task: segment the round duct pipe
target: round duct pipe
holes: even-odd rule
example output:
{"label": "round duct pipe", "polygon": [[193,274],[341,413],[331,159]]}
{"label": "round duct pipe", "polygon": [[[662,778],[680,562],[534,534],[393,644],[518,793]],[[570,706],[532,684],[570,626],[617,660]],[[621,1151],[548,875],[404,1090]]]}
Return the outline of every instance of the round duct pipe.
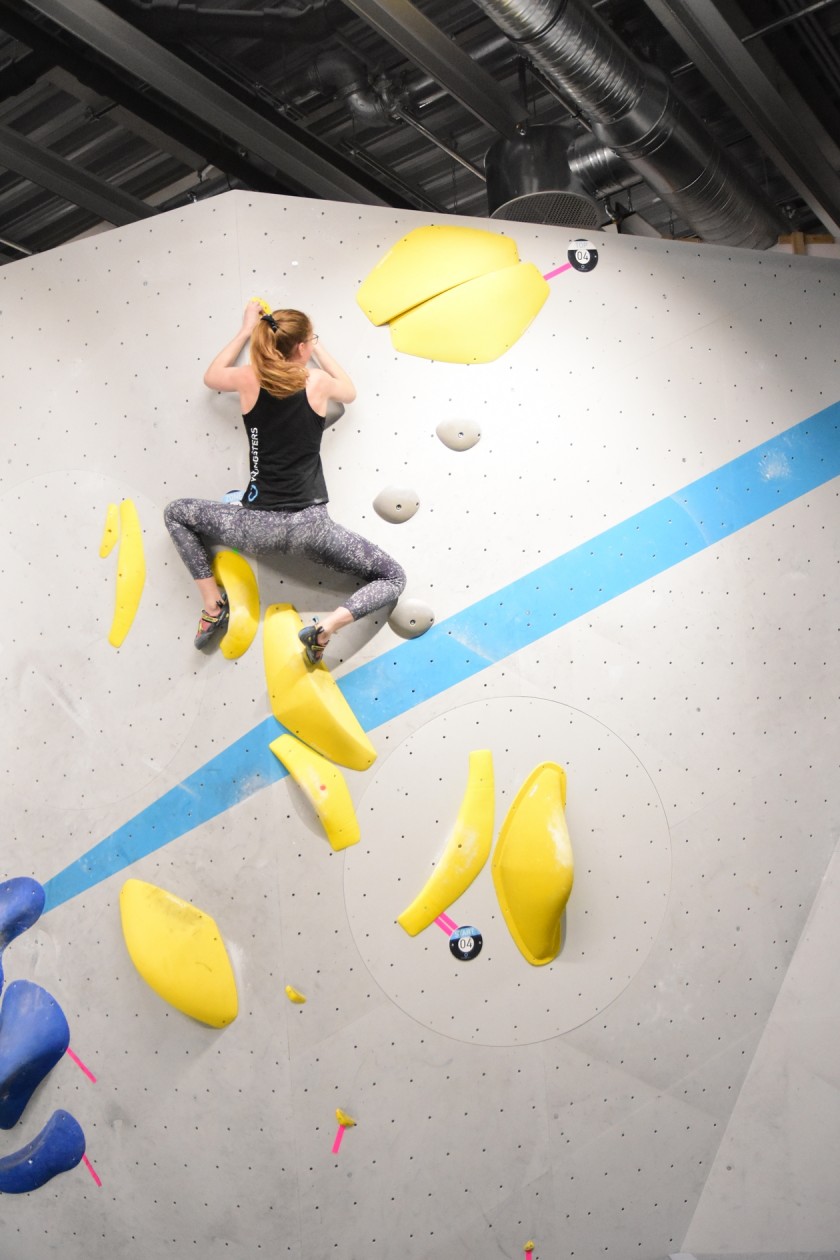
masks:
{"label": "round duct pipe", "polygon": [[569,141],[566,132],[558,126],[538,125],[528,129],[524,136],[512,139],[500,138],[487,151],[485,162],[489,215],[494,219],[593,229],[604,224],[605,216],[590,191],[571,171],[567,154]]}

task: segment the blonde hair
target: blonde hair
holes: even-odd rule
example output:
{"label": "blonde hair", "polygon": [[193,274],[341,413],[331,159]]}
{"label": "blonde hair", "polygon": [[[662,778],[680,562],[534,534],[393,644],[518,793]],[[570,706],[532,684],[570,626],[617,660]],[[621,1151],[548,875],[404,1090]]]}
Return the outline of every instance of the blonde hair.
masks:
{"label": "blonde hair", "polygon": [[297,346],[311,338],[313,331],[309,317],[301,311],[290,309],[272,311],[272,317],[278,329],[274,331],[266,319],[261,319],[252,332],[250,346],[250,360],[261,387],[275,397],[282,398],[305,389],[307,374],[303,366],[290,360]]}

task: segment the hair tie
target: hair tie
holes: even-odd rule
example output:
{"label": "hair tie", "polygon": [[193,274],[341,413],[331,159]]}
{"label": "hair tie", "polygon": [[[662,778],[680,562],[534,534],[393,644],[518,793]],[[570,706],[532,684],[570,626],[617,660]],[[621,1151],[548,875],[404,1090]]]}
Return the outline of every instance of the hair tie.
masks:
{"label": "hair tie", "polygon": [[274,333],[279,332],[279,326],[271,313],[267,313],[260,316],[260,320],[266,322]]}

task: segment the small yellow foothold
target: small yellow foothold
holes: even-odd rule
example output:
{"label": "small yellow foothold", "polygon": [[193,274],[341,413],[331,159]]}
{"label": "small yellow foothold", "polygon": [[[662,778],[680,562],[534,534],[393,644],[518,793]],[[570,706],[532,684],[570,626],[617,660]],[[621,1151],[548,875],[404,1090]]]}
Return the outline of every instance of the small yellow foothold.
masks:
{"label": "small yellow foothold", "polygon": [[285,993],[290,1001],[297,1004],[303,1004],[307,1001],[306,997],[290,985],[285,985]]}
{"label": "small yellow foothold", "polygon": [[336,1108],[336,1117],[339,1124],[344,1128],[356,1126],[357,1122],[355,1119],[339,1108]]}
{"label": "small yellow foothold", "polygon": [[266,315],[272,315],[272,309],[265,300],[257,296],[253,296],[249,301],[258,303],[262,308]]}
{"label": "small yellow foothold", "polygon": [[530,1240],[524,1244],[524,1251],[529,1254],[533,1252],[535,1248],[535,1242]]}

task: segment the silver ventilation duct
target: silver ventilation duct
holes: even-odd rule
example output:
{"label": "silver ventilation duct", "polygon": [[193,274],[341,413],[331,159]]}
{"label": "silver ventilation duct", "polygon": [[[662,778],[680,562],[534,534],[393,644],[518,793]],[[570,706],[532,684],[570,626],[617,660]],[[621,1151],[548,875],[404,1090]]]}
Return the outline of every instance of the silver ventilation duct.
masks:
{"label": "silver ventilation duct", "polygon": [[655,68],[643,66],[583,0],[476,0],[479,6],[510,37],[556,87],[577,104],[597,140],[623,158],[704,241],[763,249],[775,244],[783,225],[776,210],[719,146],[681,100],[669,80]]}
{"label": "silver ventilation duct", "polygon": [[492,219],[584,228],[598,228],[605,222],[605,216],[592,194],[592,189],[572,174],[568,160],[569,138],[562,128],[554,126],[534,126],[524,136],[511,139],[500,137],[487,152],[485,161],[488,207]]}

